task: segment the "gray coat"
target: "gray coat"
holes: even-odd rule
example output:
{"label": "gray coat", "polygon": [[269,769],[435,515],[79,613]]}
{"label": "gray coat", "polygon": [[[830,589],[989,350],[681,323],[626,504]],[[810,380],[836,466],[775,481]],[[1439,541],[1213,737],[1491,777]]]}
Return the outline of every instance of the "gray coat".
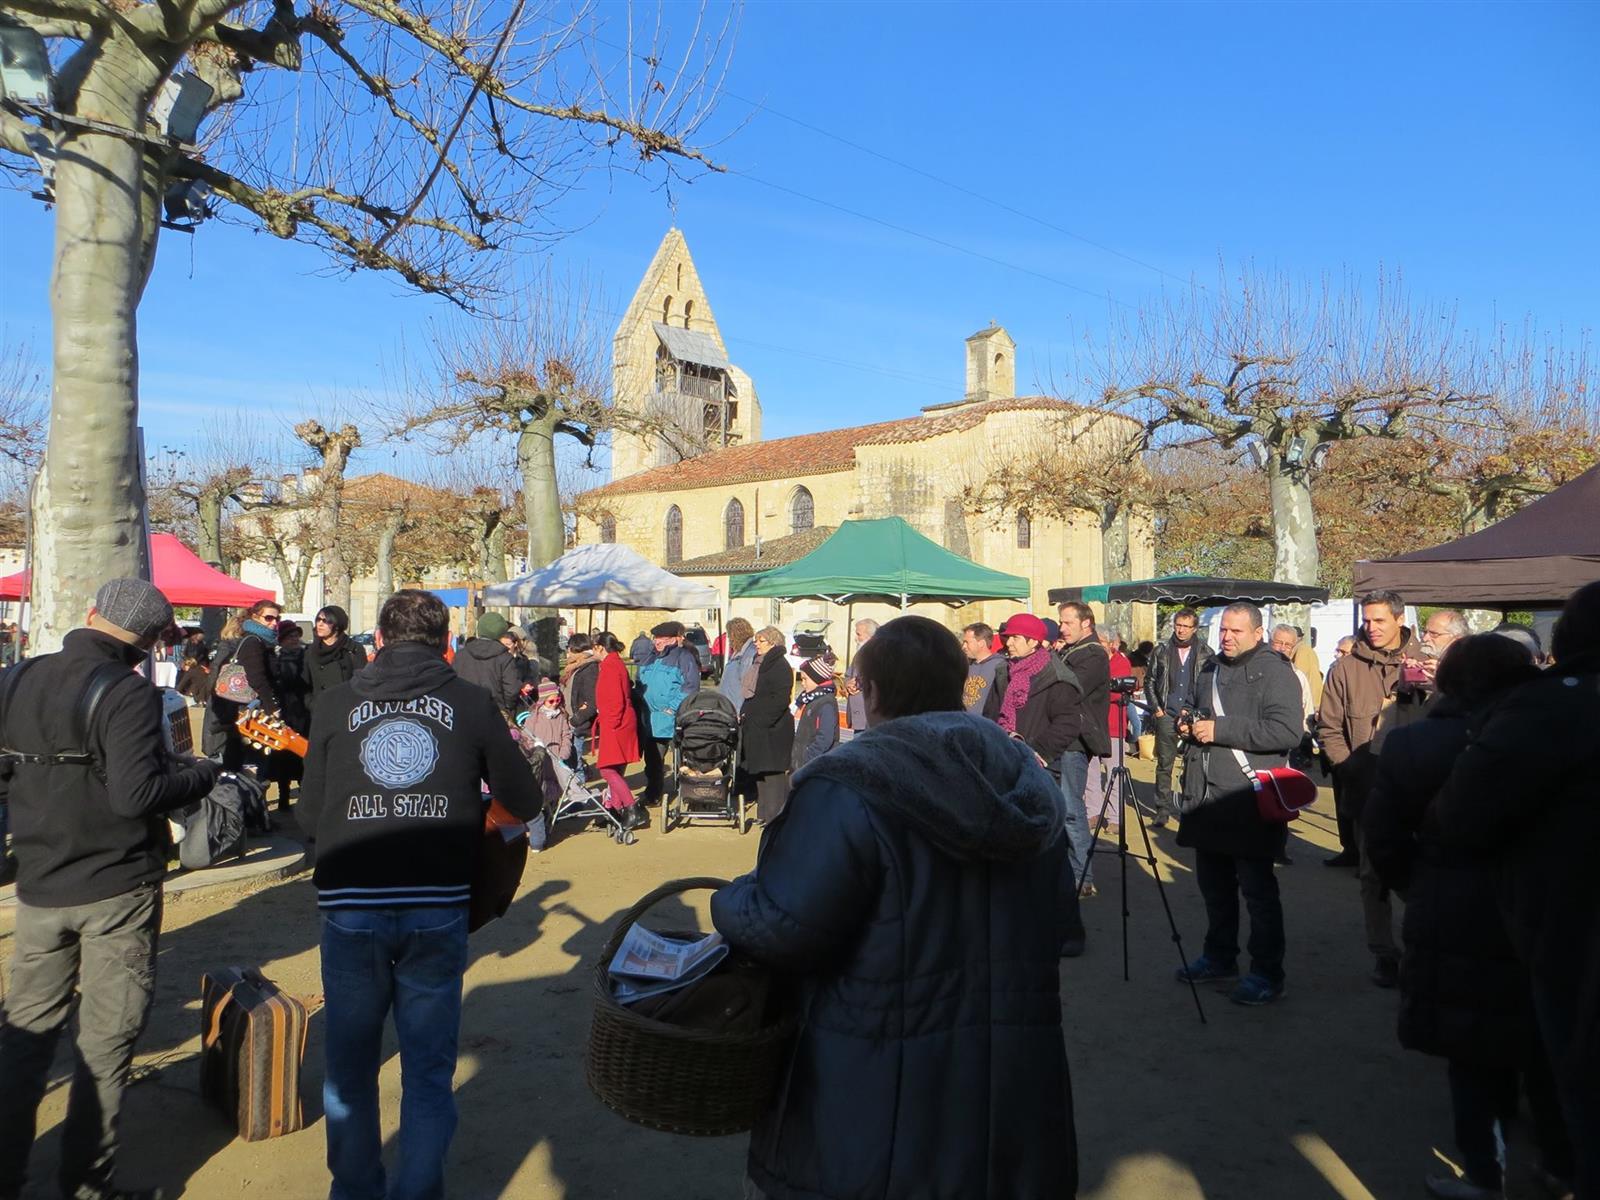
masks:
{"label": "gray coat", "polygon": [[782,1084],[752,1131],[747,1172],[771,1200],[881,1200],[902,1197],[1056,1200],[1076,1194],[1077,1160],[1060,997],[1062,816],[1059,790],[1023,746],[981,716],[941,712],[888,721],[831,751],[798,773],[786,808],[765,834],[757,869],[712,896],[713,922],[733,946],[796,980],[804,1021]]}
{"label": "gray coat", "polygon": [[1195,689],[1196,709],[1215,717],[1215,689],[1220,688],[1225,715],[1216,718],[1215,742],[1207,747],[1191,742],[1185,750],[1179,845],[1246,858],[1272,858],[1284,848],[1287,834],[1286,824],[1261,820],[1257,810],[1254,789],[1231,750],[1241,749],[1253,770],[1286,766],[1288,753],[1300,743],[1304,720],[1299,680],[1289,663],[1263,643],[1233,659],[1219,654],[1201,667]]}
{"label": "gray coat", "polygon": [[745,699],[743,692],[744,679],[750,670],[754,669],[756,650],[753,638],[744,643],[736,653],[729,657],[724,668],[719,690],[733,703],[736,711],[742,711]]}

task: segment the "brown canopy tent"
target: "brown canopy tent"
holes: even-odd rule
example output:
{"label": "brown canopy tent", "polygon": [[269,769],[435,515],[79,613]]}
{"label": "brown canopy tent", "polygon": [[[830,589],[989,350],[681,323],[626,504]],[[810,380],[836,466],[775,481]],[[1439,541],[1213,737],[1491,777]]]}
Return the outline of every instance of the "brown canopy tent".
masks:
{"label": "brown canopy tent", "polygon": [[1600,467],[1595,467],[1516,513],[1480,531],[1448,543],[1395,558],[1357,562],[1354,567],[1354,589],[1357,595],[1376,590],[1395,590],[1409,603],[1464,605],[1491,608],[1558,606],[1581,585],[1600,579]]}

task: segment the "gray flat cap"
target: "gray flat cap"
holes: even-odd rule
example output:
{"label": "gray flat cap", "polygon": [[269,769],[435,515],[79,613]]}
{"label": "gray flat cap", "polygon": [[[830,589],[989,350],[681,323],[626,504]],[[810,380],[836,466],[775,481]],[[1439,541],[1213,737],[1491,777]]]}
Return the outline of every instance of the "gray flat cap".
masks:
{"label": "gray flat cap", "polygon": [[94,606],[101,617],[142,641],[152,641],[173,622],[173,607],[164,595],[151,583],[135,578],[118,578],[105,583],[97,592]]}

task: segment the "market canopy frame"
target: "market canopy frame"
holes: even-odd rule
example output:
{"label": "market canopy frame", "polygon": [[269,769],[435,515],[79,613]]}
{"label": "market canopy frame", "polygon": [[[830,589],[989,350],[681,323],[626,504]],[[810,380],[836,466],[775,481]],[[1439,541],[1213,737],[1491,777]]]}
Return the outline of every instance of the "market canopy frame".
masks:
{"label": "market canopy frame", "polygon": [[1047,597],[1052,605],[1072,602],[1095,603],[1165,603],[1204,608],[1244,601],[1258,604],[1281,603],[1319,604],[1328,601],[1328,589],[1280,582],[1185,574],[1176,574],[1132,581],[1050,589]]}
{"label": "market canopy frame", "polygon": [[808,599],[846,605],[877,602],[904,608],[917,603],[944,603],[953,607],[986,600],[1027,600],[1032,587],[1026,578],[988,568],[943,547],[915,530],[900,517],[846,520],[827,540],[808,554],[792,562],[763,572],[734,575],[729,579],[729,598],[771,598],[786,602]]}
{"label": "market canopy frame", "polygon": [[1357,561],[1353,573],[1356,595],[1391,589],[1411,603],[1506,609],[1510,608],[1559,606],[1577,589],[1600,578],[1600,469],[1599,465],[1485,529],[1438,546],[1387,559]]}

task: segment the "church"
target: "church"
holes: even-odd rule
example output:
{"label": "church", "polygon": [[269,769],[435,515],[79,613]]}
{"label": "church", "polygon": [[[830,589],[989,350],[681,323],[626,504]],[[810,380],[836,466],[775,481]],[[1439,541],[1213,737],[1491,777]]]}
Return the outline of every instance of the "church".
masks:
{"label": "church", "polygon": [[[668,231],[613,336],[613,402],[626,417],[613,439],[612,481],[577,497],[576,542],[620,542],[677,574],[713,585],[727,598],[728,576],[780,566],[813,550],[845,520],[896,515],[955,553],[1029,580],[1031,610],[1051,616],[1049,588],[1103,581],[1102,525],[1096,512],[1062,520],[1018,512],[969,511],[970,497],[1000,461],[1040,450],[1042,439],[1065,437],[1077,452],[1114,448],[1139,434],[1138,422],[1050,397],[1016,395],[1016,345],[1003,328],[993,324],[965,338],[965,388],[952,399],[901,419],[764,441],[761,407],[753,378],[733,363],[682,232]],[[798,621],[833,619],[828,640],[842,652],[847,635],[843,611],[820,602],[741,599],[723,607],[722,621],[736,615],[791,632]],[[1014,602],[984,602],[953,609],[940,604],[912,608],[954,628],[979,620],[995,624],[1020,607]],[[1153,574],[1153,536],[1142,518],[1130,528],[1128,566],[1134,579]],[[898,610],[858,604],[853,615],[888,620]],[[678,613],[714,629],[717,613]],[[632,633],[625,617],[612,627]]]}

